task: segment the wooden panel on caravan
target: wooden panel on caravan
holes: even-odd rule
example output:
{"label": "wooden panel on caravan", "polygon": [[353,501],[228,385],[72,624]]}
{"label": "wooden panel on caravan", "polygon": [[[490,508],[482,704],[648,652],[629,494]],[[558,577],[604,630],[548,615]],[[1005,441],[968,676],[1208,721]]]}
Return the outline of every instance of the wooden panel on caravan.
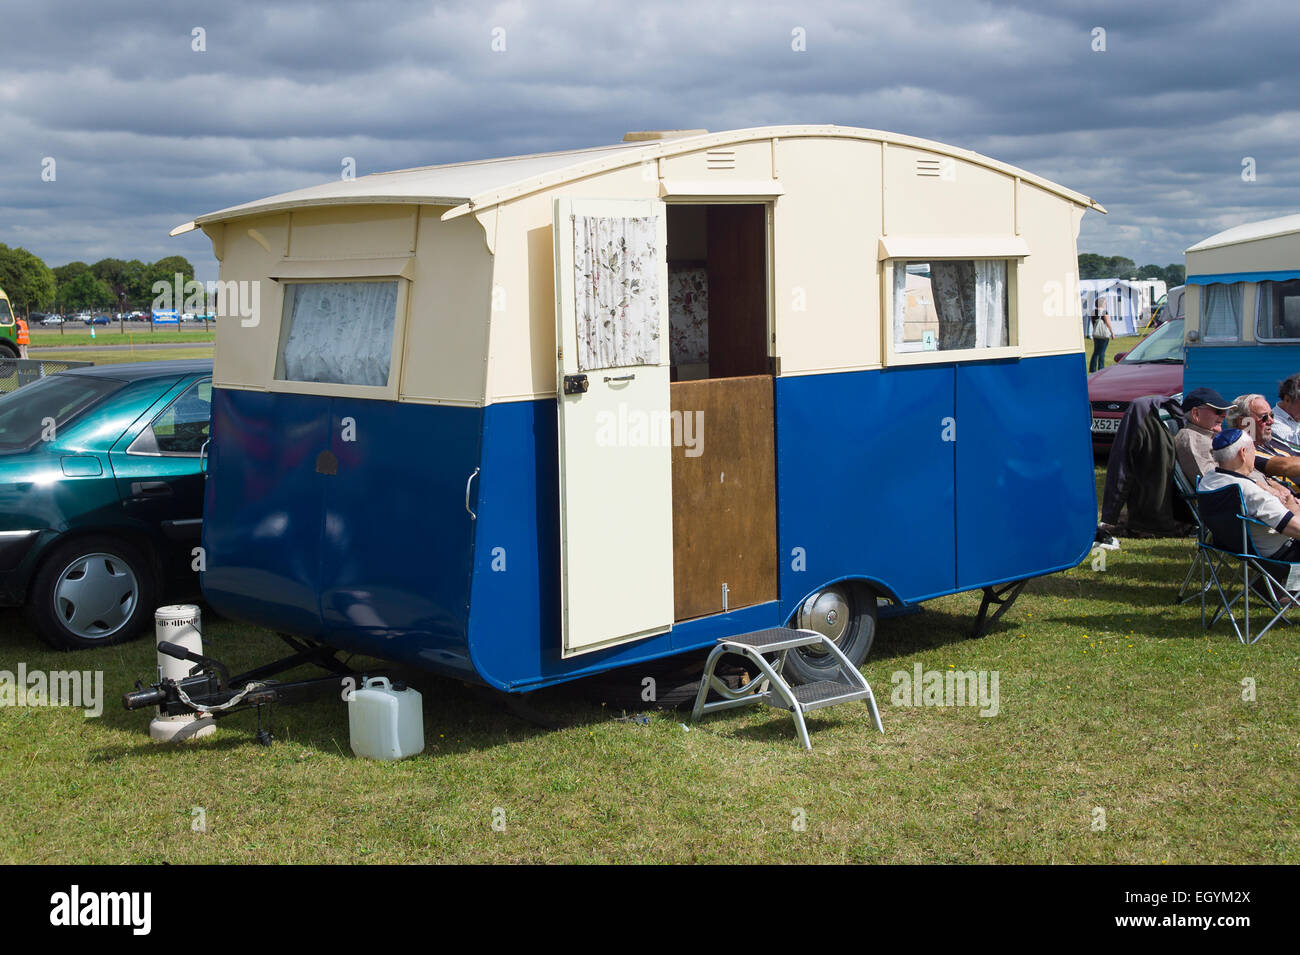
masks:
{"label": "wooden panel on caravan", "polygon": [[776,495],[775,486],[772,378],[762,375],[738,378],[675,382],[670,386],[674,424],[684,439],[672,449],[675,620],[681,620],[722,611],[722,585],[727,587],[730,610],[777,599]]}

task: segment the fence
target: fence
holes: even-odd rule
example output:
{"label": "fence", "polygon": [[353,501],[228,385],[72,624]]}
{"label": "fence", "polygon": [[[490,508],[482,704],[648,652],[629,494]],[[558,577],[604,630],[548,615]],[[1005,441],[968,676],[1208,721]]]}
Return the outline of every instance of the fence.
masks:
{"label": "fence", "polygon": [[10,359],[0,358],[0,394],[8,393],[47,376],[73,368],[87,367],[95,363],[87,361],[31,359]]}

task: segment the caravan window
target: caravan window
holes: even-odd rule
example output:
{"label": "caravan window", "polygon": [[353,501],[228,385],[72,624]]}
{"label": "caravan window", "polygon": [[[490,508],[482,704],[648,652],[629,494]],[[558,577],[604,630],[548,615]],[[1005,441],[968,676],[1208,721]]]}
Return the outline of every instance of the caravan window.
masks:
{"label": "caravan window", "polygon": [[1263,281],[1258,283],[1256,307],[1256,339],[1263,341],[1286,340],[1300,340],[1300,279],[1290,279],[1283,281]]}
{"label": "caravan window", "polygon": [[385,387],[388,383],[398,300],[398,280],[289,283],[285,289],[276,372],[276,379],[285,381]]}
{"label": "caravan window", "polygon": [[893,262],[893,349],[895,353],[999,348],[1013,345],[1009,315],[1008,264],[1007,260],[974,260],[898,261]]}
{"label": "caravan window", "polygon": [[1202,338],[1206,341],[1240,341],[1242,324],[1241,320],[1243,283],[1213,283],[1201,287],[1200,323]]}

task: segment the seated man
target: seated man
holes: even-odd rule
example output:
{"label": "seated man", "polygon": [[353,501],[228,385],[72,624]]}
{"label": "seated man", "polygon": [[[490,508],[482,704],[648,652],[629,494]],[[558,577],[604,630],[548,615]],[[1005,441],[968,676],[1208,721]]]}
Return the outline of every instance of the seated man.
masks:
{"label": "seated man", "polygon": [[1300,492],[1300,457],[1292,447],[1273,436],[1274,415],[1266,399],[1261,394],[1247,394],[1236,398],[1227,417],[1226,426],[1239,428],[1251,435],[1255,443],[1257,458],[1255,468],[1266,475],[1277,479],[1293,493]]}
{"label": "seated man", "polygon": [[1300,447],[1300,374],[1294,374],[1282,381],[1279,386],[1277,403],[1274,409],[1273,431],[1274,437],[1279,439],[1294,447]]}
{"label": "seated man", "polygon": [[[1194,487],[1198,477],[1203,478],[1216,467],[1212,454],[1212,441],[1223,425],[1225,416],[1232,407],[1212,388],[1196,388],[1185,395],[1182,404],[1187,422],[1174,438],[1177,461],[1185,477]],[[1268,479],[1257,465],[1247,473],[1261,488],[1271,493],[1292,511],[1300,515],[1300,501],[1286,488],[1277,482]],[[1249,428],[1254,428],[1255,424],[1252,418]]]}
{"label": "seated man", "polygon": [[1300,521],[1293,520],[1295,515],[1274,496],[1261,489],[1249,475],[1255,460],[1256,449],[1249,435],[1238,429],[1226,429],[1215,435],[1212,441],[1212,453],[1217,468],[1202,478],[1199,488],[1200,492],[1208,492],[1236,484],[1240,488],[1247,516],[1268,526],[1248,525],[1252,544],[1261,557],[1292,562],[1300,559]]}

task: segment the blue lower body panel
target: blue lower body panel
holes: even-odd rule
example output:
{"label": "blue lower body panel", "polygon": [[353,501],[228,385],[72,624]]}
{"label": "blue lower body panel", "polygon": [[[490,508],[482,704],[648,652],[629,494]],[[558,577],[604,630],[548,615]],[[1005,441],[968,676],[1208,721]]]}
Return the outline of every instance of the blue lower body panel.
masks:
{"label": "blue lower body panel", "polygon": [[219,612],[273,629],[317,639],[342,649],[410,663],[476,680],[468,652],[469,587],[472,558],[472,521],[464,505],[465,483],[478,461],[482,410],[391,402],[264,393],[215,388],[213,398],[212,448],[205,505],[204,542],[207,571],[200,576],[205,596]]}
{"label": "blue lower body panel", "polygon": [[[786,623],[807,595],[841,579],[863,579],[904,604],[1073,566],[1089,551],[1095,526],[1096,505],[1083,355],[780,378],[775,383],[779,600],[680,623],[665,634],[567,659],[561,659],[557,425],[555,400],[502,403],[478,409],[214,390],[213,449],[205,514],[206,596],[220,612],[349,650],[401,662],[519,692],[714,644],[717,638]],[[477,467],[468,506],[465,483]]]}
{"label": "blue lower body panel", "polygon": [[1243,394],[1262,394],[1272,405],[1276,402],[1279,384],[1286,378],[1300,371],[1300,344],[1251,344],[1234,345],[1191,345],[1186,348],[1183,381],[1184,393],[1196,387],[1215,388],[1228,402]]}

